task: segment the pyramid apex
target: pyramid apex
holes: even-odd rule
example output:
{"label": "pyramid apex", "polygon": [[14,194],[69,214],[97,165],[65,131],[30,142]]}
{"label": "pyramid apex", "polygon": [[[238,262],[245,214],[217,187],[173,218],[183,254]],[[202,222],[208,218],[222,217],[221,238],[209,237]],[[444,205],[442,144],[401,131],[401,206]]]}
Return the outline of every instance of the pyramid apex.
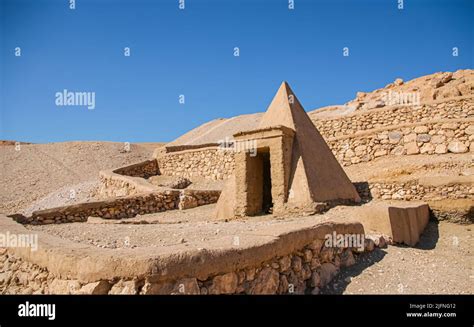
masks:
{"label": "pyramid apex", "polygon": [[283,87],[288,90],[290,88],[289,83],[285,80],[283,81],[282,82],[280,86],[281,89]]}
{"label": "pyramid apex", "polygon": [[294,111],[304,111],[296,98],[287,81],[282,81],[282,82],[265,113],[260,122],[259,127],[262,128],[280,125],[290,128],[294,129],[295,128],[293,119]]}

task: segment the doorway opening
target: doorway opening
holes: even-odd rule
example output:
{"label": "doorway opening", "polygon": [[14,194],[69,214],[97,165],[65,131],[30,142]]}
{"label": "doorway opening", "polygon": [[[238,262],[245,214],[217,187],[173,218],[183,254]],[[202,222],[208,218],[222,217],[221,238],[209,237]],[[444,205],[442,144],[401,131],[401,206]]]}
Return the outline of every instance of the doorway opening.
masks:
{"label": "doorway opening", "polygon": [[258,153],[262,161],[262,176],[263,180],[262,191],[262,213],[267,214],[271,214],[273,210],[272,189],[271,173],[270,152],[266,151],[267,152]]}

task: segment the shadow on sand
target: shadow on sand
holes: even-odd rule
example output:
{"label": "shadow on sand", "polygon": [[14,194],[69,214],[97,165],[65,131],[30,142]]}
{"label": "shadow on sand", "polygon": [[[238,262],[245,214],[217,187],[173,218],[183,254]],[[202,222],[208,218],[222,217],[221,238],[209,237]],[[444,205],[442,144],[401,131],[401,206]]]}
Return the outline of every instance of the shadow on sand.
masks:
{"label": "shadow on sand", "polygon": [[[384,249],[377,248],[373,251],[368,253],[364,253],[359,256],[357,260],[357,263],[350,267],[343,268],[335,278],[325,287],[321,290],[321,294],[343,294],[353,277],[357,276],[369,267],[382,260],[387,253]],[[424,250],[430,250],[435,248],[439,238],[439,230],[437,221],[430,220],[423,233],[420,238],[420,240],[414,248]],[[391,246],[402,247],[409,247],[405,245],[397,245],[399,244]]]}
{"label": "shadow on sand", "polygon": [[347,268],[343,268],[339,273],[329,284],[322,288],[320,294],[343,294],[346,288],[349,284],[351,278],[359,275],[366,269],[376,263],[382,260],[386,254],[386,250],[385,252],[384,249],[376,248],[371,252],[365,253],[360,255],[357,259],[357,263]]}

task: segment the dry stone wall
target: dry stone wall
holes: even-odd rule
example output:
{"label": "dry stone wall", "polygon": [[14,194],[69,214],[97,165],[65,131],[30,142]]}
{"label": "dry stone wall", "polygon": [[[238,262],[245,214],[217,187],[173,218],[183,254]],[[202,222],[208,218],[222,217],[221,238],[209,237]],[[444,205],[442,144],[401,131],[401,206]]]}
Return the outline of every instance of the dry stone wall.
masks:
{"label": "dry stone wall", "polygon": [[328,144],[339,161],[345,166],[373,160],[379,157],[390,155],[442,154],[449,153],[462,153],[474,151],[474,119],[462,119],[458,120],[447,120],[435,122],[417,124],[417,125],[393,127],[389,130],[380,131],[369,135],[350,137],[328,140]]}
{"label": "dry stone wall", "polygon": [[392,106],[380,109],[376,109],[363,111],[358,111],[353,114],[344,116],[336,119],[317,119],[313,121],[318,129],[325,139],[346,136],[351,136],[355,134],[373,129],[387,128],[403,124],[427,122],[434,120],[472,118],[474,117],[474,99],[471,95],[470,97],[462,97],[441,102],[439,101],[416,106]]}
{"label": "dry stone wall", "polygon": [[157,159],[160,171],[162,175],[179,176],[188,178],[195,177],[202,177],[214,180],[221,180],[226,179],[232,175],[234,171],[234,152],[231,150],[225,150],[216,146],[201,149],[191,150],[187,150],[180,152],[170,152],[160,156]]}
{"label": "dry stone wall", "polygon": [[97,191],[96,197],[101,198],[118,197],[150,192],[156,191],[158,189],[144,179],[160,174],[159,168],[156,159],[146,161],[123,167],[112,170],[105,170],[100,172],[100,185]]}
{"label": "dry stone wall", "polygon": [[382,236],[366,237],[363,249],[336,247],[324,247],[324,240],[316,240],[309,244],[299,251],[282,257],[276,257],[257,266],[233,271],[210,276],[203,280],[194,277],[190,277],[164,282],[153,282],[152,278],[144,277],[131,280],[123,279],[102,280],[86,283],[72,279],[64,279],[51,273],[46,269],[24,260],[8,251],[4,248],[0,248],[0,291],[4,294],[177,294],[197,294],[319,294],[321,289],[327,285],[337,275],[340,270],[355,264],[361,253],[373,251],[376,246],[385,247],[386,241]]}
{"label": "dry stone wall", "polygon": [[122,197],[101,201],[91,202],[37,211],[33,212],[32,217],[14,216],[15,220],[24,224],[48,224],[78,222],[85,222],[90,216],[108,219],[118,219],[134,217],[139,214],[141,215],[169,210],[180,209],[186,209],[217,202],[221,191],[193,190],[168,190],[164,191],[131,196]]}
{"label": "dry stone wall", "polygon": [[98,189],[97,197],[102,198],[117,197],[126,196],[155,191],[157,188],[143,180],[133,177],[119,175],[115,173],[107,171],[100,172],[100,185]]}
{"label": "dry stone wall", "polygon": [[16,220],[25,224],[49,224],[87,221],[89,216],[100,217],[107,219],[117,219],[134,217],[138,214],[142,214],[153,213],[167,210],[178,209],[180,191],[164,191],[157,193],[151,193],[143,195],[122,197],[101,201],[85,203],[43,210],[33,212],[32,217],[24,217]]}
{"label": "dry stone wall", "polygon": [[128,176],[145,178],[145,179],[155,175],[159,175],[159,171],[157,161],[153,159],[127,166],[116,169],[113,172],[120,175]]}
{"label": "dry stone wall", "polygon": [[[382,156],[395,155],[462,153],[474,150],[474,96],[464,96],[436,101],[416,106],[393,106],[364,111],[358,111],[352,114],[333,119],[318,119],[313,121],[342,165],[346,166],[363,162],[368,162]],[[158,165],[162,174],[180,176],[189,178],[196,176],[219,180],[228,178],[234,171],[234,152],[220,149],[216,146],[203,145],[199,148],[195,146],[190,149],[186,147],[173,147],[158,156]]]}
{"label": "dry stone wall", "polygon": [[453,199],[461,199],[470,198],[474,199],[474,186],[457,184],[458,185],[442,186],[427,186],[421,185],[416,181],[412,181],[405,183],[372,183],[370,186],[370,192],[372,197],[387,200],[422,200],[426,201],[430,200]]}

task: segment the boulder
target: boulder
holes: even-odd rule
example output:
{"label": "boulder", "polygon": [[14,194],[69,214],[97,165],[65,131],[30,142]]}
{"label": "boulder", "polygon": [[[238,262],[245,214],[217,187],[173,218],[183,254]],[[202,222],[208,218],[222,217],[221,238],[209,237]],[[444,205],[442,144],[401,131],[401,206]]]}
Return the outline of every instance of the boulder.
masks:
{"label": "boulder", "polygon": [[112,286],[110,283],[104,280],[103,280],[96,282],[87,284],[83,286],[82,287],[79,291],[79,295],[80,294],[103,295],[108,294]]}
{"label": "boulder", "polygon": [[[429,220],[429,208],[426,203],[418,202],[397,201],[387,203],[383,202],[362,208],[358,219],[363,225],[366,233],[377,233],[388,236],[396,243],[403,243],[412,246],[416,245]],[[375,245],[382,247],[380,244],[381,240],[375,240]],[[366,238],[370,237],[368,234]],[[382,237],[383,241],[386,240]]]}

